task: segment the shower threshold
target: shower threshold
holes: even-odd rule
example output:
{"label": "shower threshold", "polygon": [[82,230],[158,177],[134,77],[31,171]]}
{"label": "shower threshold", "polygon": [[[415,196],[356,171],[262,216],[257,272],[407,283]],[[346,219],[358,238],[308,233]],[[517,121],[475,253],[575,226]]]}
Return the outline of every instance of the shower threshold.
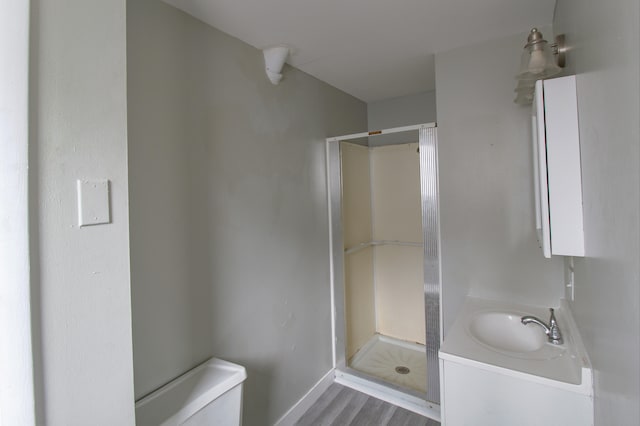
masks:
{"label": "shower threshold", "polygon": [[437,421],[441,422],[440,405],[426,400],[424,395],[406,388],[402,388],[393,384],[371,376],[362,373],[349,367],[344,368],[337,368],[335,371],[335,382],[373,397]]}

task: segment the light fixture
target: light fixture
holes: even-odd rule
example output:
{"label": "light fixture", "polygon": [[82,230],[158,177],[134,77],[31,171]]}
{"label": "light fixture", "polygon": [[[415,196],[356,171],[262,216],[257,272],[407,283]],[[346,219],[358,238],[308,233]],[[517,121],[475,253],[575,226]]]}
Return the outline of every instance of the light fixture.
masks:
{"label": "light fixture", "polygon": [[270,81],[275,85],[278,85],[283,76],[281,72],[285,62],[289,54],[289,48],[283,45],[263,49],[263,51],[265,62],[265,67],[266,73]]}
{"label": "light fixture", "polygon": [[545,79],[560,73],[565,64],[565,54],[564,35],[560,35],[555,38],[555,43],[551,45],[545,40],[542,34],[537,28],[533,28],[529,34],[528,38],[521,57],[520,69],[516,77],[519,81],[516,90],[517,96],[514,102],[525,105],[531,103],[533,99],[533,94],[536,80]]}

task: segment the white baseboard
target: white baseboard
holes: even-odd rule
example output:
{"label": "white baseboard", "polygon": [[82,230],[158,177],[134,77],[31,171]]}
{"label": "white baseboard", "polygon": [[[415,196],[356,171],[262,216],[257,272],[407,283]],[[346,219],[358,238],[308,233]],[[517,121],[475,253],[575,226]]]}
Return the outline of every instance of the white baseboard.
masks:
{"label": "white baseboard", "polygon": [[332,369],[327,373],[292,407],[277,421],[274,426],[293,426],[318,399],[328,388],[334,381],[335,375],[334,369]]}

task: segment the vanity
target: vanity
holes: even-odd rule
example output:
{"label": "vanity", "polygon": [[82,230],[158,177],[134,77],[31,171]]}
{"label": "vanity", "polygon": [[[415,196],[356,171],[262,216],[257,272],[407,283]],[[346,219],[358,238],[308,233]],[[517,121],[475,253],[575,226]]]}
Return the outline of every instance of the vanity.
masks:
{"label": "vanity", "polygon": [[439,353],[440,367],[442,424],[448,426],[489,426],[537,426],[541,425],[576,426],[593,425],[593,378],[591,365],[566,302],[562,300],[561,306],[554,311],[562,335],[562,344],[550,343],[544,329],[536,324],[523,325],[520,318],[533,315],[546,323],[549,319],[550,309],[468,297],[461,313],[448,333]]}

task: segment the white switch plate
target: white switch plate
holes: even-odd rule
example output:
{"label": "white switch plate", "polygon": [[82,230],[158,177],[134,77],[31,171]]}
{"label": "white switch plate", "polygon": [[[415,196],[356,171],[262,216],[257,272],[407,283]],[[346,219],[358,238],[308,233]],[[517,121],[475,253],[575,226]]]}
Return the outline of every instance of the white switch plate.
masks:
{"label": "white switch plate", "polygon": [[78,208],[78,218],[80,227],[92,225],[106,224],[110,223],[109,186],[109,180],[89,180],[79,179],[77,182]]}

